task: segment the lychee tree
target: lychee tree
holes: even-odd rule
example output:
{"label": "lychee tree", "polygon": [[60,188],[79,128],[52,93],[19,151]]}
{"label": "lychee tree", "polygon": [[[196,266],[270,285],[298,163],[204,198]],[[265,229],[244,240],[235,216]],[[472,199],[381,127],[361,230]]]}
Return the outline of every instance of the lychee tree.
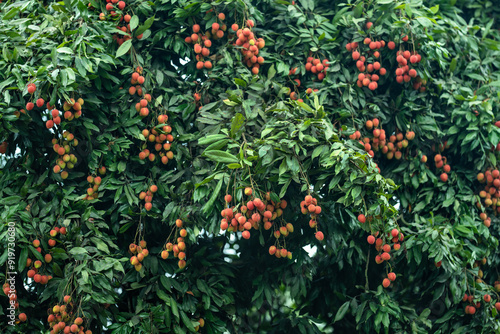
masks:
{"label": "lychee tree", "polygon": [[[61,2],[0,2],[0,208],[0,257],[2,286],[1,333],[249,333],[410,332],[425,333],[500,332],[500,253],[498,249],[500,198],[499,32],[498,9],[486,1],[367,1],[298,1],[246,0],[219,2],[189,0],[85,2],[73,0]],[[13,234],[16,246],[8,245]]]}

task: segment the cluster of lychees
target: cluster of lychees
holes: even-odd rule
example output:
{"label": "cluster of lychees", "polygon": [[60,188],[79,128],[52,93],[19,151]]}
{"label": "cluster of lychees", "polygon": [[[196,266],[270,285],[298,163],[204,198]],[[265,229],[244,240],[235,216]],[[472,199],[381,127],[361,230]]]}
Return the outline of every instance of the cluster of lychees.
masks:
{"label": "cluster of lychees", "polygon": [[[392,250],[397,251],[402,247],[400,243],[404,240],[404,236],[398,229],[394,228],[388,233],[386,239],[377,236],[380,234],[378,231],[373,235],[369,235],[367,238],[367,242],[370,244],[375,244],[375,248],[378,253],[375,257],[375,262],[378,264],[389,261],[391,258],[391,254],[390,254]],[[388,277],[383,279],[382,285],[386,288],[396,279],[396,273],[391,272],[386,276]],[[361,214],[357,216],[360,223],[365,223],[366,219],[365,215]],[[391,245],[391,241],[392,243],[392,248]]]}
{"label": "cluster of lychees", "polygon": [[64,115],[63,115],[65,119],[71,121],[75,118],[77,118],[81,117],[82,113],[82,107],[84,103],[84,99],[80,98],[75,101],[72,97],[69,102],[65,101],[63,105]]}
{"label": "cluster of lychees", "polygon": [[83,199],[86,200],[90,200],[97,199],[98,197],[98,190],[100,185],[102,181],[101,177],[97,176],[95,177],[91,175],[90,174],[87,178],[87,182],[90,184],[88,189],[87,190],[87,196]]}
{"label": "cluster of lychees", "polygon": [[58,234],[65,235],[66,235],[67,232],[66,227],[62,226],[64,227],[54,227],[50,232],[50,238],[48,241],[49,248],[50,247],[54,247],[56,244],[56,240],[54,239]]}
{"label": "cluster of lychees", "polygon": [[135,267],[136,271],[140,271],[142,268],[142,262],[149,254],[149,252],[147,248],[147,244],[145,240],[141,240],[137,246],[134,242],[129,245],[129,251],[131,255],[130,259],[130,263]]}
{"label": "cluster of lychees", "polygon": [[[183,226],[184,222],[180,219],[177,219],[175,223],[176,227],[171,233],[171,235],[167,239],[165,243],[164,248],[161,253],[161,256],[163,260],[168,259],[171,251],[174,257],[179,259],[178,264],[178,268],[183,269],[186,265],[186,247],[185,238],[187,235],[187,230]],[[173,240],[169,240],[171,236],[172,236]],[[175,230],[173,237],[172,234]]]}
{"label": "cluster of lychees", "polygon": [[[294,78],[293,81],[293,90],[289,89],[287,94],[288,94],[291,100],[296,100],[299,102],[303,102],[303,99],[299,98],[300,96],[297,89],[301,87],[301,82],[299,78]],[[318,89],[308,88],[304,92],[308,95],[318,91]],[[296,75],[298,68],[297,69],[296,67],[289,70],[289,76],[291,76]],[[324,63],[328,62],[325,58]],[[306,63],[306,65],[306,70],[308,67]],[[307,63],[311,65],[313,64],[311,63]],[[326,66],[322,64],[321,64],[321,66]],[[316,72],[314,73],[317,73],[317,69]]]}
{"label": "cluster of lychees", "polygon": [[[26,268],[30,268],[27,273],[28,277],[34,280],[35,283],[39,283],[43,285],[47,284],[50,279],[52,279],[52,275],[43,275],[39,273],[43,265],[42,261],[38,260],[34,261],[30,258],[27,259]],[[36,239],[32,243],[33,247],[35,247],[36,251],[41,254],[42,252],[40,240]],[[44,255],[44,260],[46,264],[52,263],[52,256],[49,252]],[[54,236],[61,231],[58,227],[58,232]],[[65,228],[64,229],[64,233],[66,233]],[[51,230],[51,235],[53,234]],[[55,246],[55,239],[54,244]]]}
{"label": "cluster of lychees", "polygon": [[[211,39],[216,40],[223,38],[227,29],[227,25],[223,22],[226,18],[224,13],[219,13],[215,18],[215,22],[212,23],[211,30],[204,33],[201,32],[201,28],[199,24],[193,24],[192,29],[193,33],[185,38],[185,42],[193,45],[194,51],[196,55],[196,68],[200,70],[204,68],[211,69],[213,65],[209,57],[211,53],[210,48],[213,44]],[[253,74],[259,74],[260,65],[264,63],[264,58],[258,55],[260,50],[266,45],[262,38],[256,38],[252,30],[255,24],[251,19],[245,21],[245,27],[241,29],[237,23],[232,24],[231,28],[236,34],[236,39],[232,45],[238,47],[243,57],[243,63],[250,68]]]}
{"label": "cluster of lychees", "polygon": [[406,148],[409,144],[409,142],[415,138],[415,133],[412,131],[407,131],[404,136],[402,132],[395,133],[389,136],[389,141],[387,141],[386,133],[384,129],[379,129],[379,120],[376,118],[366,121],[365,126],[367,130],[372,132],[373,137],[365,137],[361,139],[361,131],[356,131],[348,137],[351,139],[358,140],[364,146],[365,150],[371,157],[375,157],[375,152],[379,151],[386,156],[386,158],[390,160],[394,158],[399,161],[402,157],[402,149]]}
{"label": "cluster of lychees", "polygon": [[[119,22],[125,22],[125,25],[123,26],[118,25],[116,28],[122,31],[125,34],[113,34],[113,39],[117,41],[118,45],[122,45],[125,41],[130,40],[132,37],[129,21],[130,22],[132,17],[129,14],[123,15],[116,12],[118,10],[123,12],[126,6],[126,1],[116,0],[106,0],[106,5],[105,9],[110,14],[112,18],[114,18],[119,15]],[[106,14],[102,12],[98,15],[100,20],[106,20]],[[143,34],[139,34],[141,35],[136,36],[137,39],[142,39]],[[93,9],[90,3],[89,3],[88,7]]]}
{"label": "cluster of lychees", "polygon": [[258,230],[263,222],[265,231],[272,228],[275,239],[274,245],[269,248],[270,255],[274,255],[279,258],[284,257],[292,258],[292,253],[287,250],[284,238],[294,231],[294,227],[291,223],[287,223],[282,219],[276,219],[283,216],[283,211],[287,206],[287,202],[283,199],[277,202],[271,201],[271,194],[268,192],[263,196],[264,200],[254,196],[252,188],[248,187],[244,189],[244,194],[250,197],[249,201],[245,201],[236,206],[229,206],[232,201],[232,196],[228,194],[224,197],[227,207],[221,211],[221,230],[226,230],[230,232],[241,232],[243,239],[249,239],[251,235],[250,230],[253,229]]}
{"label": "cluster of lychees", "polygon": [[[418,73],[417,73],[416,69],[410,67],[409,63],[413,65],[421,61],[421,55],[414,50],[412,54],[409,50],[399,50],[396,55],[396,60],[398,64],[398,67],[395,72],[396,76],[396,81],[401,84],[404,82],[410,82],[412,78],[417,78]],[[421,87],[419,86],[417,89]]]}
{"label": "cluster of lychees", "polygon": [[53,168],[53,172],[56,174],[61,173],[61,178],[66,179],[69,174],[67,170],[63,170],[66,168],[69,169],[73,169],[75,164],[77,163],[77,157],[71,153],[71,147],[75,147],[78,145],[78,141],[73,134],[68,132],[69,131],[64,131],[62,141],[61,141],[56,138],[52,139],[53,149],[59,156],[57,160],[56,159],[56,164]]}
{"label": "cluster of lychees", "polygon": [[77,308],[72,302],[71,296],[67,295],[64,298],[64,304],[57,304],[48,310],[49,314],[47,320],[51,329],[49,334],[65,333],[92,334],[92,330],[85,330],[83,323],[84,321],[82,317],[77,317]]}
{"label": "cluster of lychees", "polygon": [[[493,305],[497,312],[500,312],[500,302],[496,302],[492,301],[492,298],[490,294],[484,294],[483,296],[475,297],[474,295],[470,295],[464,294],[462,301],[467,303],[470,305],[466,305],[465,310],[465,314],[467,314],[471,315],[475,314],[477,309],[481,308],[481,303],[480,301],[481,299],[487,304]],[[497,283],[499,282],[494,282]]]}
{"label": "cluster of lychees", "polygon": [[[80,97],[76,102],[72,97],[69,102],[65,101],[63,105],[64,114],[63,115],[64,119],[71,121],[76,118],[81,117],[82,113],[82,105],[84,104],[84,100]],[[59,125],[61,122],[60,111],[53,106],[52,107],[48,101],[46,107],[50,112],[50,117],[52,118],[46,121],[46,128],[50,129],[54,127],[54,125]],[[39,103],[43,104],[43,99],[37,99],[37,107]]]}
{"label": "cluster of lychees", "polygon": [[225,13],[220,13],[215,17],[216,21],[212,23],[211,31],[207,31],[203,34],[200,32],[201,28],[199,24],[194,24],[192,27],[193,34],[185,38],[185,42],[194,44],[194,51],[196,55],[196,61],[197,59],[196,68],[199,70],[204,69],[202,68],[210,69],[212,68],[212,64],[208,57],[210,56],[210,48],[212,45],[212,41],[210,38],[217,40],[223,38],[227,29],[227,25],[222,22],[225,20]]}
{"label": "cluster of lychees", "polygon": [[448,179],[448,174],[449,174],[451,170],[451,166],[445,162],[448,160],[443,156],[441,154],[437,154],[434,156],[434,160],[436,169],[441,169],[442,167],[443,173],[441,173],[440,178],[442,182],[446,182]]}
{"label": "cluster of lychees", "polygon": [[[132,19],[131,15],[127,14],[125,15],[121,15],[120,18],[120,22],[122,22],[125,24],[122,26],[117,26],[116,28],[122,31],[125,34],[116,33],[118,34],[113,34],[113,39],[116,40],[118,45],[122,45],[125,41],[132,39],[132,31],[129,23]],[[137,39],[142,39],[144,33],[140,33],[142,34],[136,36]],[[118,2],[122,4],[123,1]],[[107,8],[109,4],[110,5],[108,2]]]}
{"label": "cluster of lychees", "polygon": [[[465,294],[462,301],[469,304],[465,307],[465,313],[471,315],[475,314],[476,310],[478,310],[481,306],[481,302],[484,301],[486,308],[493,307],[500,313],[500,299],[498,299],[498,294],[496,294],[497,299],[496,303],[495,301],[489,293],[476,295],[474,294],[469,295]],[[482,279],[484,275],[483,271],[481,269],[481,265],[486,265],[487,261],[486,257],[481,260],[475,262],[473,266],[474,268],[478,268],[478,272],[476,280],[476,283],[485,283]],[[495,292],[500,292],[500,281],[495,281],[493,285]],[[472,292],[475,293],[476,291]]]}
{"label": "cluster of lychees", "polygon": [[[13,309],[18,309],[19,307],[19,303],[17,299],[17,291],[15,290],[15,278],[11,277],[13,278],[10,279],[13,284],[9,284],[9,282],[4,283],[2,287],[3,292],[9,299],[9,303],[15,308]],[[28,319],[25,313],[21,313],[17,316],[20,322],[24,322]],[[9,281],[9,279],[6,280]]]}
{"label": "cluster of lychees", "polygon": [[[356,66],[359,72],[357,83],[358,87],[367,87],[372,91],[378,88],[378,80],[387,73],[386,69],[382,67],[381,62],[376,59],[380,59],[380,51],[385,47],[386,43],[384,40],[376,41],[368,37],[366,37],[363,42],[364,47],[360,46],[357,42],[351,42],[346,44],[347,51],[352,52],[352,59],[356,61]],[[373,26],[373,22],[367,22],[366,26],[368,30]],[[391,50],[395,47],[394,42],[389,42],[388,46]],[[362,49],[366,47],[366,51]]]}
{"label": "cluster of lychees", "polygon": [[243,63],[249,68],[251,68],[252,73],[255,75],[259,73],[259,69],[261,64],[263,64],[265,60],[262,56],[259,56],[259,52],[265,45],[264,39],[256,37],[251,29],[254,27],[254,21],[250,19],[246,21],[246,27],[239,29],[238,24],[234,23],[231,28],[232,30],[236,32],[237,39],[234,43],[235,46],[240,47],[240,53],[244,56]]}
{"label": "cluster of lychees", "polygon": [[142,191],[139,195],[139,199],[144,200],[145,202],[144,206],[147,211],[150,211],[152,208],[152,202],[153,194],[157,192],[158,188],[157,186],[153,184],[154,185],[150,185],[148,190],[146,192]]}
{"label": "cluster of lychees", "polygon": [[[143,85],[146,77],[142,76],[143,72],[143,68],[139,65],[132,74],[131,77],[131,85],[129,88],[129,94],[133,96],[133,95],[137,94],[139,96],[143,96],[143,89],[141,85]],[[141,101],[136,103],[135,107],[137,112],[139,112],[140,116],[145,117],[149,115],[149,109],[147,108],[148,102],[151,102],[151,97],[149,94],[145,94],[144,97]]]}
{"label": "cluster of lychees", "polygon": [[[193,34],[185,38],[186,43],[193,43],[197,62],[196,67],[200,70],[204,68],[211,69],[212,65],[211,61],[204,58],[208,58],[210,54],[210,47],[212,46],[212,42],[209,38],[213,36],[214,39],[222,38],[224,35],[224,31],[228,28],[223,23],[222,27],[219,23],[215,22],[212,25],[212,33],[207,31],[204,35],[200,33],[201,28],[199,24],[195,24],[192,26]],[[219,17],[225,17],[223,13],[219,13]]]}
{"label": "cluster of lychees", "polygon": [[309,58],[308,56],[305,66],[306,71],[310,72],[313,74],[317,75],[318,80],[321,81],[325,78],[327,71],[329,67],[329,63],[328,59],[323,59],[323,61],[322,62],[319,58],[315,58],[310,56]]}
{"label": "cluster of lychees", "polygon": [[[31,95],[30,100],[26,105],[25,107],[27,111],[30,111],[34,109],[35,105],[32,101],[33,97],[33,95],[35,92],[37,87],[36,86],[34,83],[29,83],[27,86],[28,93]],[[40,98],[39,97],[36,101],[36,106],[40,108],[44,106],[45,102],[44,99]]]}
{"label": "cluster of lychees", "polygon": [[[482,172],[477,174],[477,180],[481,183],[485,184],[484,188],[479,192],[479,196],[485,201],[483,203],[486,208],[490,208],[496,213],[500,213],[500,200],[498,200],[500,197],[500,173],[498,169],[488,168],[484,173]],[[487,217],[485,213],[481,213],[481,218],[486,226],[489,227],[491,224],[491,219]],[[480,207],[480,203],[478,203],[478,207]]]}
{"label": "cluster of lychees", "polygon": [[[171,150],[171,146],[174,139],[173,135],[171,134],[172,130],[171,126],[165,124],[168,120],[168,115],[160,115],[157,117],[158,125],[150,129],[143,129],[142,133],[146,140],[145,141],[142,146],[142,150],[139,154],[139,158],[142,160],[149,159],[152,163],[156,158],[155,151],[161,157],[161,161],[163,164],[167,164],[169,160],[173,159],[174,155]],[[147,148],[149,143],[154,145],[154,149],[152,146],[151,151]]]}
{"label": "cluster of lychees", "polygon": [[309,227],[316,229],[315,236],[320,242],[325,238],[323,232],[318,230],[318,225],[317,216],[321,213],[322,209],[317,203],[317,199],[312,197],[311,195],[306,195],[304,199],[300,204],[302,214],[309,214],[310,216]]}

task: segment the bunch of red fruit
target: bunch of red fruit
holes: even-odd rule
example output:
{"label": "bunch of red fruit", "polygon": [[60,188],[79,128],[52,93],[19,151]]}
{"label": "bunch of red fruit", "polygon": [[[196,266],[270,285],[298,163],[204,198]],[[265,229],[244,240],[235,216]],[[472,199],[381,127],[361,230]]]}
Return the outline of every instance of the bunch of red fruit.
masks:
{"label": "bunch of red fruit", "polygon": [[[106,0],[106,5],[105,9],[109,12],[112,17],[117,17],[115,16],[120,15],[115,11],[118,10],[123,11],[126,6],[126,2],[119,0]],[[101,12],[99,15],[99,19],[101,20],[105,20],[106,19],[106,15],[105,14]],[[124,17],[120,16],[120,21],[122,21]],[[92,8],[90,2],[89,4],[89,8]]]}
{"label": "bunch of red fruit", "polygon": [[308,194],[300,204],[302,214],[306,215],[308,214],[310,215],[309,226],[315,229],[315,236],[317,240],[321,241],[325,238],[323,232],[318,230],[318,223],[317,218],[321,213],[322,209],[317,203],[317,199]]}
{"label": "bunch of red fruit", "polygon": [[[65,101],[63,105],[64,114],[64,118],[69,121],[71,121],[75,118],[77,118],[81,117],[82,113],[82,107],[85,101],[81,98],[75,101],[72,97],[69,102]],[[47,105],[48,109],[51,109],[48,107]]]}
{"label": "bunch of red fruit", "polygon": [[279,221],[276,220],[283,215],[283,210],[287,207],[287,203],[284,199],[274,203],[271,199],[271,195],[269,192],[262,196],[264,200],[260,198],[253,196],[253,189],[249,187],[244,189],[244,194],[250,197],[250,200],[242,202],[237,206],[231,206],[232,196],[227,194],[224,199],[227,207],[221,211],[221,230],[226,230],[230,232],[241,232],[244,239],[249,239],[251,235],[250,230],[253,229],[258,230],[263,222],[265,231],[273,228],[273,234],[275,238],[275,244],[269,248],[269,254],[278,257],[287,257],[291,258],[292,254],[286,250],[284,241],[281,241],[281,237],[285,238],[294,230],[292,224],[286,222],[282,219]]}
{"label": "bunch of red fruit", "polygon": [[53,173],[57,174],[61,173],[61,178],[66,179],[69,175],[68,171],[63,169],[73,169],[77,161],[77,157],[71,153],[71,147],[76,147],[78,144],[78,140],[72,134],[67,131],[63,131],[63,140],[59,142],[62,144],[59,144],[56,138],[52,139],[53,149],[59,156],[57,160],[56,159],[56,164],[53,168]]}
{"label": "bunch of red fruit", "polygon": [[20,109],[19,111],[15,110],[17,111],[14,111],[14,115],[18,118],[19,118],[21,113],[26,114],[26,113],[25,109]]}
{"label": "bunch of red fruit", "polygon": [[441,173],[440,178],[442,182],[447,182],[448,178],[448,175],[451,171],[451,167],[450,165],[446,163],[446,157],[445,157],[440,154],[436,154],[434,158],[435,166],[438,169],[442,168],[443,169],[443,173]]}
{"label": "bunch of red fruit", "polygon": [[312,74],[316,74],[319,81],[321,81],[325,78],[329,65],[329,60],[324,58],[322,62],[320,59],[309,56],[305,65],[305,69],[309,72],[309,70]]}
{"label": "bunch of red fruit", "polygon": [[87,190],[87,194],[84,200],[90,200],[97,199],[98,197],[98,190],[100,185],[102,181],[101,177],[89,175],[87,178],[87,181],[90,185],[88,189]]}
{"label": "bunch of red fruit", "polygon": [[[5,283],[4,283],[2,288],[4,293],[9,299],[9,303],[14,306],[15,310],[19,308],[19,304],[17,300],[17,292],[12,285],[12,288],[8,282]],[[19,314],[19,320],[23,322],[26,321],[26,316],[24,313],[20,313],[22,314]]]}
{"label": "bunch of red fruit", "polygon": [[386,156],[386,158],[390,160],[394,158],[398,160],[402,158],[402,149],[406,148],[409,144],[409,142],[415,138],[415,133],[412,131],[407,131],[404,136],[400,131],[390,136],[388,143],[387,140],[385,129],[379,129],[379,120],[375,117],[374,119],[366,121],[365,126],[368,131],[372,131],[373,138],[365,137],[361,140],[361,131],[356,131],[348,137],[353,140],[359,140],[360,144],[364,146],[365,151],[372,157],[375,157],[375,152],[379,151]]}
{"label": "bunch of red fruit", "polygon": [[204,68],[211,69],[212,65],[211,61],[207,59],[210,54],[210,47],[212,46],[212,42],[210,38],[217,40],[223,38],[227,29],[227,25],[222,22],[225,20],[225,13],[219,13],[216,17],[216,21],[212,23],[211,31],[206,31],[204,35],[200,32],[201,28],[199,24],[195,24],[192,26],[193,34],[185,38],[185,42],[190,44],[194,44],[194,51],[196,55],[197,65],[196,63],[196,67],[199,71]]}
{"label": "bunch of red fruit", "polygon": [[[125,21],[125,25],[115,27],[125,33],[125,35],[119,34],[115,34],[113,35],[113,39],[117,40],[118,45],[122,45],[125,41],[132,39],[132,31],[129,23],[132,17],[128,14],[127,14],[123,16],[120,16],[120,22],[121,22]],[[143,32],[142,34],[136,36],[137,39],[141,40],[143,36]]]}
{"label": "bunch of red fruit", "polygon": [[147,244],[145,240],[141,240],[137,246],[134,242],[129,245],[129,251],[131,254],[130,262],[134,267],[136,271],[140,271],[142,268],[142,262],[149,254],[149,252],[147,248]]}
{"label": "bunch of red fruit", "polygon": [[[357,42],[346,43],[346,50],[352,53],[352,59],[356,61],[356,66],[359,72],[357,82],[358,87],[367,87],[372,91],[378,88],[378,79],[386,74],[386,69],[382,67],[381,63],[375,59],[380,59],[380,50],[386,46],[386,42],[382,40],[378,41],[374,41],[370,38],[366,37],[363,42],[363,46],[368,47],[364,52]],[[370,29],[373,23],[369,22],[367,24],[367,28]],[[389,42],[389,48],[395,43]],[[367,56],[371,60],[367,64]]]}
{"label": "bunch of red fruit", "polygon": [[[369,235],[367,238],[367,242],[370,244],[375,244],[375,247],[378,253],[375,257],[376,264],[380,264],[391,259],[391,250],[397,251],[401,248],[400,242],[404,241],[404,235],[395,228],[394,228],[387,234],[387,238],[375,238],[380,234],[376,231],[375,235]],[[396,278],[396,274],[392,272],[389,273],[387,278],[384,278],[382,284],[386,289]],[[366,222],[366,217],[362,214],[358,215],[358,220],[362,223]],[[394,243],[391,248],[390,242]]]}
{"label": "bunch of red fruit", "polygon": [[[28,277],[33,279],[35,283],[39,283],[43,285],[47,284],[50,279],[52,279],[52,275],[42,275],[38,272],[41,270],[43,263],[39,259],[33,262],[31,258],[27,258],[26,268],[30,268],[27,273]],[[36,238],[32,243],[38,252],[41,253],[40,241]],[[47,253],[44,257],[45,264],[48,264],[52,262],[52,258],[51,254]]]}
{"label": "bunch of red fruit", "polygon": [[[410,82],[412,78],[415,79],[418,75],[416,69],[410,67],[409,63],[413,65],[419,63],[421,60],[421,55],[416,51],[411,52],[408,50],[399,50],[396,55],[396,60],[398,64],[398,67],[395,72],[396,76],[396,81],[401,84],[404,82]],[[424,81],[418,80],[414,86],[415,89],[419,89],[422,93],[425,89],[425,87],[421,87]]]}
{"label": "bunch of red fruit", "polygon": [[142,191],[139,195],[139,199],[146,201],[144,206],[147,211],[150,211],[152,208],[152,202],[153,194],[157,192],[158,188],[157,186],[153,184],[154,185],[150,185],[148,190],[146,192]]}
{"label": "bunch of red fruit", "polygon": [[[26,110],[29,111],[33,110],[33,109],[35,105],[31,100],[33,99],[33,95],[35,92],[37,87],[36,86],[34,83],[29,83],[27,86],[28,93],[31,95],[30,100],[31,101],[26,104]],[[36,100],[36,106],[40,108],[44,106],[45,102],[42,98],[40,98]]]}
{"label": "bunch of red fruit", "polygon": [[[290,88],[288,90],[288,94],[291,100],[297,100],[297,98],[299,102],[303,102],[303,100],[302,99],[298,99],[298,95],[296,91],[301,85],[301,83],[300,79],[297,78],[293,79],[293,91],[292,88]],[[297,68],[293,68],[289,70],[289,76],[295,75],[297,70]]]}
{"label": "bunch of red fruit", "polygon": [[[145,94],[143,99],[136,103],[135,107],[136,109],[139,113],[141,117],[147,117],[149,114],[148,103],[151,102],[151,98],[152,99],[150,94]],[[142,89],[138,89],[135,87],[130,87],[129,92],[132,96],[136,91],[138,95],[142,95]]]}
{"label": "bunch of red fruit", "polygon": [[[186,43],[194,43],[194,50],[196,57],[197,62],[196,67],[200,70],[204,68],[210,69],[212,68],[212,64],[210,60],[205,60],[205,58],[208,58],[210,54],[210,47],[212,46],[212,42],[208,37],[212,35],[208,32],[202,34],[200,33],[201,27],[197,24],[192,25],[193,34],[185,38]],[[215,22],[212,25],[212,30],[215,38],[222,38],[224,35],[224,31],[228,28],[224,25],[221,27],[219,23]],[[219,16],[223,16],[224,14],[220,12]]]}
{"label": "bunch of red fruit", "polygon": [[65,235],[66,235],[67,232],[66,227],[54,227],[49,233],[51,238],[48,240],[48,244],[50,247],[54,247],[56,244],[56,240],[54,239],[58,234]]}
{"label": "bunch of red fruit", "polygon": [[254,21],[250,19],[246,21],[246,27],[240,30],[238,24],[234,23],[231,28],[236,32],[237,38],[233,45],[237,46],[244,57],[243,62],[248,68],[251,68],[252,73],[256,76],[259,72],[259,68],[265,61],[263,57],[259,56],[259,52],[265,45],[265,41],[261,38],[257,38],[251,30],[254,26]]}
{"label": "bunch of red fruit", "polygon": [[[293,81],[293,91],[289,88],[288,94],[291,100],[296,100],[299,102],[303,102],[303,100],[299,98],[299,94],[297,92],[297,88],[301,87],[301,82],[299,78],[294,78]],[[304,92],[308,95],[318,91],[318,89],[308,88]],[[289,70],[289,76],[293,76],[297,73],[298,67],[297,69],[296,67]],[[322,62],[327,64],[325,65],[320,65],[326,67],[330,66],[326,63],[328,62],[326,59]],[[311,66],[306,65],[306,69]],[[311,65],[313,64],[311,63],[307,63]],[[314,58],[313,61],[314,63]],[[317,74],[317,69],[316,72]]]}
{"label": "bunch of red fruit", "polygon": [[86,330],[85,332],[85,327],[83,325],[84,320],[80,317],[75,317],[77,316],[73,314],[79,309],[73,304],[69,295],[65,295],[64,298],[64,304],[62,305],[57,304],[47,311],[49,314],[47,320],[51,329],[50,334],[65,333],[92,334],[92,330]]}
{"label": "bunch of red fruit", "polygon": [[[462,301],[470,304],[465,307],[465,314],[474,315],[477,309],[481,308],[481,303],[479,300],[475,302],[474,303],[475,296],[471,295],[464,294]],[[482,298],[485,303],[492,303],[492,299],[490,294],[484,294]],[[496,302],[494,305],[495,309],[500,312],[500,302]]]}
{"label": "bunch of red fruit", "polygon": [[[47,120],[46,123],[46,128],[49,129],[53,128],[55,126],[53,125],[58,125],[60,124],[62,120],[61,119],[59,110],[53,108],[50,113],[51,119]],[[47,107],[49,108],[49,103],[47,103]]]}
{"label": "bunch of red fruit", "polygon": [[[142,130],[142,134],[146,139],[142,146],[142,150],[139,154],[139,158],[142,160],[148,159],[152,162],[156,159],[156,155],[152,152],[157,152],[160,157],[163,164],[167,164],[169,160],[173,159],[174,155],[171,150],[171,146],[174,139],[173,135],[171,134],[172,130],[171,126],[165,124],[168,120],[168,115],[159,115],[157,119],[160,126],[161,124],[161,128],[157,126],[152,128],[151,130],[145,129]],[[151,152],[147,147],[148,142],[154,144],[154,148],[151,148]]]}
{"label": "bunch of red fruit", "polygon": [[[177,219],[175,223],[176,226],[174,235],[172,241],[168,240],[170,237],[167,240],[161,253],[161,257],[165,260],[169,257],[170,252],[173,252],[173,256],[179,259],[178,264],[178,268],[183,269],[186,265],[186,247],[185,238],[187,235],[187,230],[183,226],[183,222],[181,219]],[[173,241],[176,240],[176,242]]]}
{"label": "bunch of red fruit", "polygon": [[[483,173],[478,173],[477,180],[481,183],[485,183],[484,189],[479,193],[480,198],[484,199],[484,204],[487,208],[491,207],[495,213],[500,213],[500,201],[497,199],[500,198],[500,173],[498,169],[489,168]],[[487,224],[486,221],[488,221],[488,226],[491,222],[491,220],[485,219],[485,225]]]}
{"label": "bunch of red fruit", "polygon": [[[143,96],[143,92],[142,86],[145,81],[145,77],[141,74],[143,74],[143,69],[141,66],[137,66],[135,70],[131,76],[131,85],[129,88],[129,94],[133,96],[133,95],[137,94],[139,96]],[[147,93],[144,97],[145,102],[141,104],[142,98],[141,101],[136,103],[135,107],[137,112],[139,112],[142,117],[146,117],[149,113],[149,109],[147,107],[148,102],[151,102],[151,96]]]}

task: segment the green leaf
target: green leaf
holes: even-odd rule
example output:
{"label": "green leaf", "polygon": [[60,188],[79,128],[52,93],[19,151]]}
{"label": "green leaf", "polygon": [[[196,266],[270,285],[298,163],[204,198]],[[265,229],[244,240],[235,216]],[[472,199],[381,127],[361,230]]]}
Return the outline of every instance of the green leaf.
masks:
{"label": "green leaf", "polygon": [[434,6],[430,8],[429,8],[432,13],[435,14],[439,11],[439,5],[435,5],[437,6]]}
{"label": "green leaf", "polygon": [[125,41],[118,49],[115,56],[117,58],[127,53],[130,49],[132,45],[132,39]]}
{"label": "green leaf", "polygon": [[489,152],[488,155],[490,161],[493,166],[496,166],[497,161],[496,158],[495,154],[491,152]]}
{"label": "green leaf", "polygon": [[409,3],[406,3],[404,7],[407,15],[408,15],[409,19],[410,18],[414,15],[413,14],[411,7]]}
{"label": "green leaf", "polygon": [[235,169],[242,168],[242,165],[237,163],[231,163],[233,164],[229,164],[226,166],[230,169]]}
{"label": "green leaf", "polygon": [[347,312],[349,308],[350,301],[347,301],[340,307],[335,317],[334,322],[334,323],[343,319]]}
{"label": "green leaf", "polygon": [[19,258],[18,265],[18,271],[21,272],[23,271],[26,266],[27,262],[28,254],[28,248],[23,248],[21,251]]}
{"label": "green leaf", "polygon": [[92,242],[96,245],[97,249],[102,251],[107,254],[109,254],[109,249],[107,245],[100,239],[96,237],[91,237]]}
{"label": "green leaf", "polygon": [[55,262],[52,265],[52,269],[54,273],[54,275],[59,277],[63,277],[63,273],[62,270],[59,265]]}
{"label": "green leaf", "polygon": [[137,36],[141,34],[145,31],[150,28],[154,21],[155,17],[154,15],[153,17],[151,17],[145,21],[144,25],[140,26],[137,30],[135,34],[135,36]]}
{"label": "green leaf", "polygon": [[20,10],[20,8],[19,7],[15,7],[11,9],[2,17],[2,20],[9,20],[13,18]]}
{"label": "green leaf", "polygon": [[170,299],[170,306],[173,314],[179,321],[179,312],[177,303],[175,299],[171,296]]}
{"label": "green leaf", "polygon": [[161,299],[165,301],[168,301],[170,299],[169,295],[166,294],[163,290],[159,289],[157,291],[157,296]]}
{"label": "green leaf", "polygon": [[60,47],[62,48],[58,48],[57,51],[59,53],[72,54],[74,53],[72,49],[68,47]]}
{"label": "green leaf", "polygon": [[247,87],[247,83],[243,80],[238,78],[235,78],[234,81],[237,84],[235,85],[241,86],[245,88]]}
{"label": "green leaf", "polygon": [[431,27],[433,23],[432,22],[431,20],[426,17],[417,17],[416,20],[424,27]]}
{"label": "green leaf", "polygon": [[484,77],[478,74],[474,73],[466,73],[466,75],[475,80],[481,81],[485,81]]}
{"label": "green leaf", "polygon": [[205,204],[202,208],[202,210],[205,214],[209,213],[212,208],[214,203],[218,196],[222,187],[223,181],[223,179],[221,178],[212,193],[210,198]]}
{"label": "green leaf", "polygon": [[233,155],[227,152],[223,151],[216,150],[212,150],[210,151],[205,151],[203,152],[203,156],[213,161],[220,163],[227,163],[225,164],[234,163],[238,163],[239,159]]}
{"label": "green leaf", "polygon": [[243,126],[245,122],[245,118],[241,113],[237,113],[233,118],[231,124],[231,136],[233,139],[237,131]]}
{"label": "green leaf", "polygon": [[130,23],[130,30],[133,31],[136,29],[139,23],[139,17],[137,15],[133,15],[131,19],[129,25]]}
{"label": "green leaf", "polygon": [[117,168],[119,172],[124,172],[126,169],[127,164],[126,161],[120,161],[118,164]]}
{"label": "green leaf", "polygon": [[297,102],[297,103],[300,107],[304,109],[310,113],[314,113],[313,109],[310,106],[303,102]]}
{"label": "green leaf", "polygon": [[274,62],[269,69],[268,72],[268,79],[270,80],[274,77],[276,73],[276,68],[275,70]]}
{"label": "green leaf", "polygon": [[189,331],[194,332],[196,332],[194,327],[191,321],[183,311],[180,312],[182,320],[182,321]]}
{"label": "green leaf", "polygon": [[224,139],[228,138],[227,135],[221,134],[214,134],[216,135],[211,135],[205,136],[201,138],[198,140],[198,144],[202,146],[208,145],[214,142]]}

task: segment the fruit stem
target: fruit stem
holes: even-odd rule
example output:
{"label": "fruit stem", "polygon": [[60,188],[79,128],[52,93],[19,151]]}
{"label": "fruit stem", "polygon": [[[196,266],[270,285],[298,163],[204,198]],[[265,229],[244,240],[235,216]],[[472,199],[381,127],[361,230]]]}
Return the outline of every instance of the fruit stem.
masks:
{"label": "fruit stem", "polygon": [[302,164],[300,160],[294,150],[294,155],[297,160],[299,164],[299,169],[302,176],[306,182],[308,187],[307,188],[307,192],[309,196],[311,193],[311,187],[307,178],[307,177],[303,171],[302,166]]}

